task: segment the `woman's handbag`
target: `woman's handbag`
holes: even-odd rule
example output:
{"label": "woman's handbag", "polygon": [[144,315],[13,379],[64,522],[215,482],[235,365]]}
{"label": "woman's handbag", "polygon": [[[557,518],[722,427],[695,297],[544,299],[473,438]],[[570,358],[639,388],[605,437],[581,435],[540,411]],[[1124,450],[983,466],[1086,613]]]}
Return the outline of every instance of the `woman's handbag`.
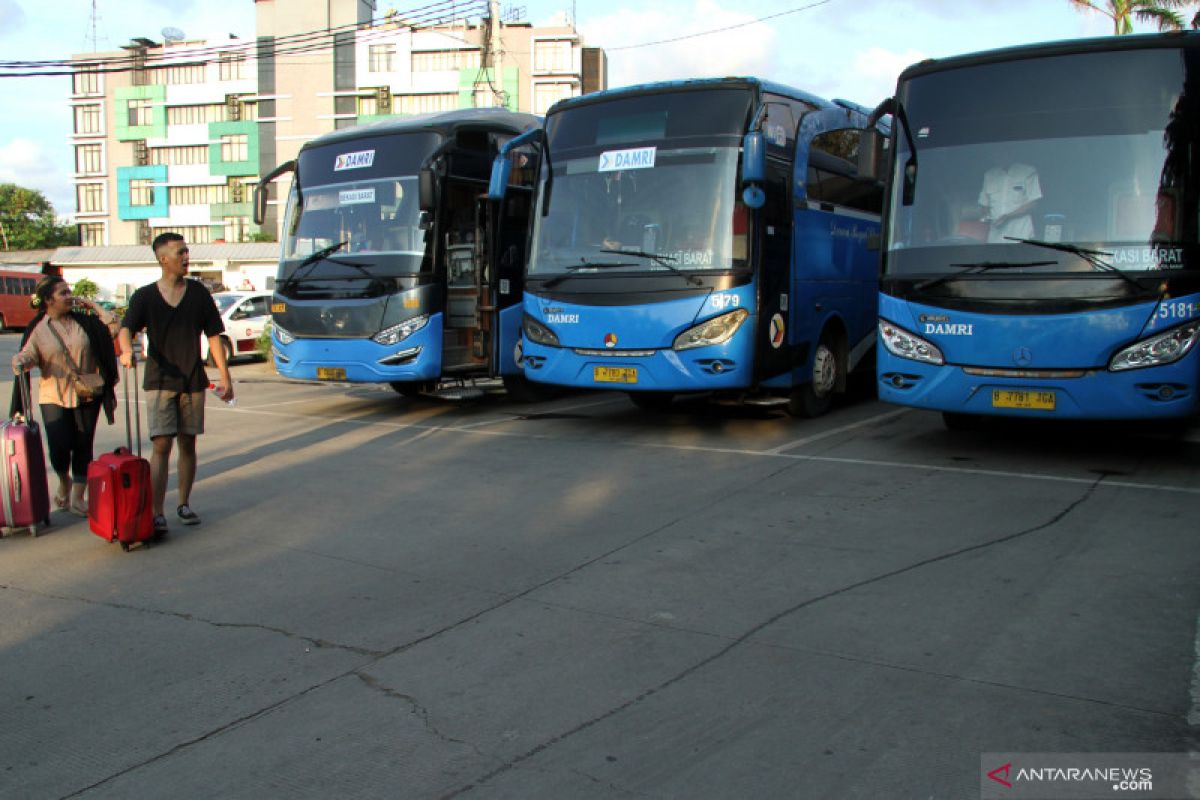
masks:
{"label": "woman's handbag", "polygon": [[55,329],[51,321],[47,318],[46,322],[49,329],[58,341],[64,353],[70,370],[69,376],[76,394],[81,401],[88,402],[98,399],[104,394],[105,382],[102,376],[97,373],[81,373],[62,338]]}

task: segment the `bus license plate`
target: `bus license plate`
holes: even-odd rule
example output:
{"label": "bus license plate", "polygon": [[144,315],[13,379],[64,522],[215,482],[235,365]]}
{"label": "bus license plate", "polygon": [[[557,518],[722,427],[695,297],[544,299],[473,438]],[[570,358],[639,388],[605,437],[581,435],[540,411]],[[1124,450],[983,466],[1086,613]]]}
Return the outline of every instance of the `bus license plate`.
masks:
{"label": "bus license plate", "polygon": [[992,395],[992,404],[994,408],[1025,409],[1054,411],[1056,407],[1056,393],[1052,391],[1012,390],[1001,389],[994,389]]}
{"label": "bus license plate", "polygon": [[637,384],[637,368],[633,367],[610,367],[596,366],[593,371],[594,382],[633,384]]}
{"label": "bus license plate", "polygon": [[342,381],[346,381],[346,370],[342,368],[317,367],[317,380]]}

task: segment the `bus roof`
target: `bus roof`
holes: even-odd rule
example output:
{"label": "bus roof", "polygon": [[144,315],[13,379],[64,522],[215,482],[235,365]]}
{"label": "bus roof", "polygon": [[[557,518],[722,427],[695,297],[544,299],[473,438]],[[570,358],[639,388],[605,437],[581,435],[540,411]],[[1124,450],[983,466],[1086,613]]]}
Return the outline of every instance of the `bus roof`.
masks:
{"label": "bus roof", "polygon": [[623,97],[696,90],[727,88],[751,88],[760,93],[768,92],[810,103],[818,107],[831,107],[830,101],[795,88],[753,77],[726,77],[655,82],[605,90],[558,101],[547,111],[547,116],[571,108]]}
{"label": "bus roof", "polygon": [[1080,54],[1156,48],[1179,48],[1200,46],[1200,32],[1184,32],[1113,36],[1037,43],[976,52],[939,59],[929,59],[910,66],[899,75],[898,84],[914,78],[947,70],[1027,59]]}
{"label": "bus roof", "polygon": [[337,142],[354,141],[366,138],[426,131],[433,131],[448,137],[461,130],[486,129],[517,134],[538,126],[542,120],[533,114],[514,112],[500,108],[469,108],[450,111],[385,119],[363,125],[340,129],[319,136],[306,143],[301,150]]}

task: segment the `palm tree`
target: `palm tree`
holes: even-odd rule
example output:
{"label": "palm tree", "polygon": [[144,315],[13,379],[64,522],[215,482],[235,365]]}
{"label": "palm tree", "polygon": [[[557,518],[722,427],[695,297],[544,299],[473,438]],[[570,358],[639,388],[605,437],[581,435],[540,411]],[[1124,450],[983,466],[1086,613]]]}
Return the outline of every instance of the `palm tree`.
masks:
{"label": "palm tree", "polygon": [[[1183,30],[1185,26],[1184,18],[1178,11],[1191,4],[1188,0],[1102,0],[1068,0],[1076,9],[1096,11],[1112,19],[1114,24],[1114,34],[1119,35],[1133,33],[1132,22],[1134,17],[1141,21],[1155,23],[1161,31],[1174,31]],[[1200,11],[1192,20],[1192,27],[1196,27],[1200,19]]]}

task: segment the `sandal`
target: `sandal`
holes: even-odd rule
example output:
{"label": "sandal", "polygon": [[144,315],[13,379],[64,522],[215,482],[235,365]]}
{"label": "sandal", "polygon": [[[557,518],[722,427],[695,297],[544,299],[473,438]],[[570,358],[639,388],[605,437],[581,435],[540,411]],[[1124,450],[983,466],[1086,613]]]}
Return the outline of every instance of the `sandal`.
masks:
{"label": "sandal", "polygon": [[53,496],[53,501],[54,507],[58,510],[67,510],[68,506],[68,498],[65,496],[56,495]]}

